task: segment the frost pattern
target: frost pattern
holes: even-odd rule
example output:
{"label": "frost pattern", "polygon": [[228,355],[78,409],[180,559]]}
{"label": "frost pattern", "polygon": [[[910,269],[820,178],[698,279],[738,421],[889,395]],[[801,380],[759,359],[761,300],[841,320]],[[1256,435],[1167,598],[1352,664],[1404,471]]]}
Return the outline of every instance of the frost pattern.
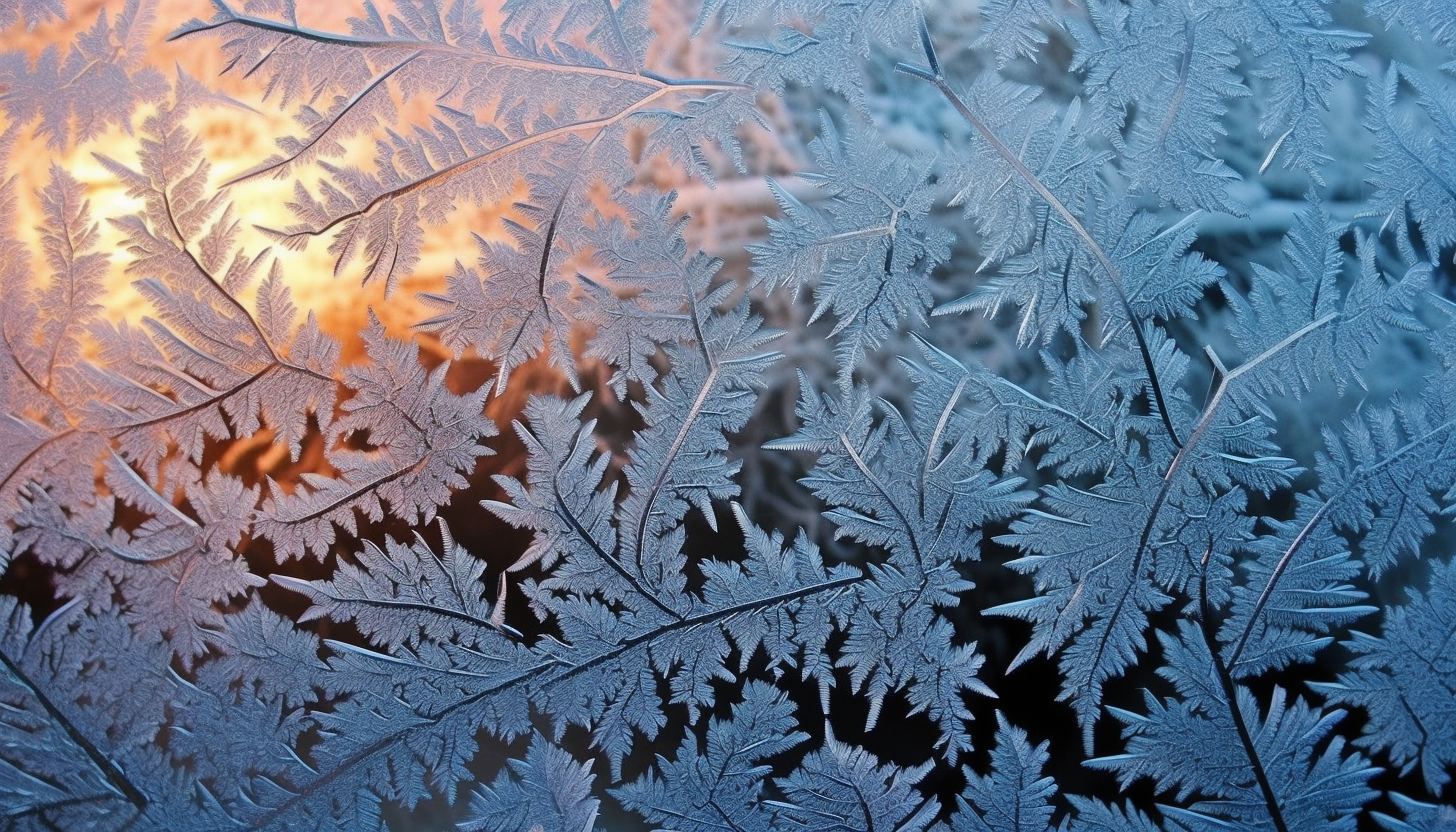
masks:
{"label": "frost pattern", "polygon": [[[1442,3],[1225,2],[996,0],[965,16],[951,2],[715,0],[687,10],[671,3],[414,0],[365,5],[345,27],[317,28],[294,0],[216,1],[211,19],[166,23],[168,38],[220,55],[225,83],[152,66],[153,5],[136,0],[70,25],[74,42],[0,54],[6,178],[0,188],[0,582],[0,829],[590,829],[621,823],[690,830],[1447,829],[1456,724],[1451,508],[1456,496],[1456,306],[1447,298],[1456,223],[1453,27]],[[425,292],[409,338],[371,309],[356,332],[332,333],[295,290],[297,252],[325,249],[334,270],[399,299],[437,245],[455,261]],[[743,193],[766,173],[767,233],[720,259],[698,250],[669,185]],[[256,104],[293,121],[273,150],[225,181],[215,173],[199,118]],[[1028,721],[1018,678],[1046,659],[1075,737]],[[819,510],[813,521],[765,509],[747,474],[766,464],[803,475],[768,487]],[[269,179],[288,183],[287,217],[245,226],[236,195]],[[125,194],[101,207],[76,170],[25,161],[34,146],[86,160]],[[42,30],[79,11],[35,0],[0,11],[0,30]],[[1051,775],[1079,764],[1152,801],[1073,793]],[[974,314],[1006,327],[1006,361],[955,336]],[[661,21],[673,15],[718,66],[671,53]],[[771,421],[786,386],[799,364],[793,426]],[[526,542],[516,549],[472,541],[509,526]],[[123,282],[141,311],[108,308]],[[449,239],[475,208],[494,219]],[[119,129],[135,146],[96,146]],[[783,112],[812,98],[818,117]]]}

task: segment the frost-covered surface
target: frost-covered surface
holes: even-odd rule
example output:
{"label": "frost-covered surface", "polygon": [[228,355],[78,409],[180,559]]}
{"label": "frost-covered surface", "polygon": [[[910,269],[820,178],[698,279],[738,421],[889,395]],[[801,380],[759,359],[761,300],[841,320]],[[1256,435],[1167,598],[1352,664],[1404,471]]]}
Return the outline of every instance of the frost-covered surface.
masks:
{"label": "frost-covered surface", "polygon": [[[750,830],[1450,829],[1456,822],[1456,573],[1449,513],[1456,493],[1456,329],[1450,284],[1456,232],[1456,8],[1448,2],[988,0],[978,8],[911,0],[711,0],[699,8],[648,0],[399,2],[322,29],[290,1],[221,2],[194,22],[157,21],[146,2],[82,18],[45,51],[0,53],[4,164],[0,339],[0,827],[19,830],[612,829]],[[298,300],[295,254],[325,250],[342,290],[358,279],[394,302],[442,244],[456,263],[423,293],[411,338],[370,311],[358,331],[334,332]],[[768,223],[755,239],[710,233],[725,261],[696,250],[664,181],[716,212],[709,184],[747,195],[763,173]],[[213,170],[198,119],[251,106],[294,119],[275,150],[226,179]],[[153,29],[219,58],[221,80],[153,66]],[[35,166],[31,146],[97,166],[127,197],[94,205],[74,170]],[[293,183],[286,214],[242,217],[234,196],[264,179]],[[60,3],[31,1],[0,13],[11,32],[63,26]],[[123,269],[141,312],[104,308]]]}

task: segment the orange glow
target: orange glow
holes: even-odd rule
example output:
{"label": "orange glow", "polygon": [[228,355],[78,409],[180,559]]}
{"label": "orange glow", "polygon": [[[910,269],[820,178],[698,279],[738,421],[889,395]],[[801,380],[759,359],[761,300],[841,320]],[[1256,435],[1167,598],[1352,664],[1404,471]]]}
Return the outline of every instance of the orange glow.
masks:
{"label": "orange glow", "polygon": [[[457,261],[473,267],[479,254],[475,237],[507,242],[504,219],[523,219],[513,204],[531,199],[527,183],[518,180],[508,197],[494,204],[456,204],[450,222],[427,228],[419,262],[386,299],[382,282],[361,286],[364,268],[357,260],[336,266],[327,234],[294,251],[259,228],[285,229],[297,221],[290,208],[297,184],[315,191],[323,172],[305,163],[224,185],[277,153],[274,139],[305,132],[292,117],[300,102],[283,107],[259,79],[237,71],[222,74],[227,58],[215,37],[167,38],[189,20],[210,18],[215,10],[209,0],[156,0],[154,20],[140,56],[120,55],[143,61],[170,76],[178,70],[238,104],[198,107],[187,117],[187,125],[202,144],[210,189],[221,190],[240,226],[235,246],[243,255],[276,258],[301,313],[314,312],[324,329],[344,343],[346,361],[359,355],[358,335],[371,308],[394,337],[422,339],[422,346],[432,350],[432,339],[414,333],[412,325],[434,313],[417,299],[420,292],[439,291]],[[38,250],[39,191],[49,180],[50,164],[60,165],[86,187],[92,214],[99,224],[102,249],[111,255],[103,314],[115,321],[138,321],[153,312],[132,283],[147,276],[129,270],[121,232],[109,221],[140,212],[142,206],[97,158],[98,153],[132,169],[138,166],[139,129],[156,106],[144,105],[133,114],[129,130],[117,126],[94,138],[55,150],[28,125],[0,125],[16,129],[11,158],[44,160],[44,164],[12,164],[19,210],[13,233],[32,251]],[[713,253],[740,253],[744,238],[762,233],[762,213],[774,205],[759,177],[726,183],[723,192],[685,178],[677,166],[646,161],[639,174],[644,185],[681,190],[678,209],[697,215],[687,231],[690,243]],[[65,50],[105,12],[112,21],[125,9],[125,0],[87,0],[70,4],[66,21],[48,21],[29,31],[17,26],[6,48],[24,50],[34,62],[50,46]],[[718,58],[703,43],[685,38],[693,16],[682,9],[680,20],[668,10],[657,21],[651,60],[690,76],[709,73]],[[343,140],[345,152],[329,162],[369,170],[374,166],[375,143],[389,129],[404,131],[439,114],[433,97],[407,98],[393,89],[391,123]],[[354,2],[299,3],[300,24],[320,30],[348,32],[347,18],[359,11]],[[605,183],[594,181],[585,185],[584,201],[598,214],[581,219],[589,225],[622,213],[610,200]],[[605,277],[584,251],[554,264],[601,279]],[[487,26],[497,28],[502,16],[498,2],[486,10]],[[256,285],[238,291],[238,300],[251,307]],[[785,169],[796,162],[770,142]],[[635,158],[641,149],[628,147]]]}
{"label": "orange glow", "polygon": [[[225,195],[241,225],[236,247],[249,257],[265,251],[278,260],[299,310],[314,312],[326,330],[349,346],[365,323],[371,307],[395,337],[412,337],[410,326],[428,313],[416,298],[418,292],[437,290],[457,259],[473,264],[476,248],[472,235],[504,241],[502,218],[511,215],[510,202],[529,196],[523,182],[503,205],[458,206],[450,224],[428,230],[420,263],[387,300],[382,285],[360,286],[360,264],[346,262],[338,275],[324,238],[297,252],[278,245],[256,226],[283,228],[296,221],[286,204],[293,199],[295,177],[263,175],[227,187]],[[265,99],[263,85],[238,73],[220,75],[225,59],[215,40],[197,38],[168,41],[168,36],[189,20],[210,18],[214,10],[209,0],[159,0],[142,60],[170,75],[176,68],[241,105],[198,108],[188,119],[188,126],[202,142],[214,189],[275,153],[273,138],[302,132],[289,115],[298,102],[281,112],[276,97]],[[43,164],[11,164],[18,210],[13,234],[32,251],[38,250],[39,191],[49,180],[50,164],[61,166],[86,187],[92,216],[99,222],[102,249],[111,255],[111,267],[106,280],[105,315],[114,321],[136,321],[151,311],[131,283],[144,275],[128,272],[122,236],[109,220],[140,212],[142,206],[96,158],[98,153],[129,167],[137,167],[138,131],[152,107],[142,106],[133,117],[130,132],[116,127],[97,137],[57,151],[27,125],[9,125],[0,109],[0,132],[17,128],[12,160],[43,160]],[[103,11],[112,19],[124,9],[125,0],[93,0],[69,4],[67,20],[46,22],[29,31],[17,26],[5,48],[24,50],[33,62],[51,45],[67,50],[79,32],[89,29]],[[347,31],[347,18],[358,11],[352,3],[300,3],[300,23],[321,30]],[[383,129],[377,127],[373,135],[357,136],[346,142],[347,153],[333,162],[367,168],[372,165],[373,143]],[[396,93],[400,130],[433,114],[433,100],[401,100]],[[318,171],[295,170],[308,188]],[[239,293],[241,302],[251,304],[252,286]],[[486,17],[499,20],[499,9],[491,9]]]}

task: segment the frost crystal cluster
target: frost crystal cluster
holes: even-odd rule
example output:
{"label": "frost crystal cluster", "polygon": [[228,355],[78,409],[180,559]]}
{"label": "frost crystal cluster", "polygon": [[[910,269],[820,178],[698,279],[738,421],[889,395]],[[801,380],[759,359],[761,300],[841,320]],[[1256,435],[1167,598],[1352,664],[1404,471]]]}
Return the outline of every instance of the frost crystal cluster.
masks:
{"label": "frost crystal cluster", "polygon": [[1448,0],[412,0],[350,4],[215,0],[189,20],[149,1],[0,3],[0,299],[0,830],[685,830],[883,830],[952,832],[1456,830],[1456,269],[1456,6]]}

